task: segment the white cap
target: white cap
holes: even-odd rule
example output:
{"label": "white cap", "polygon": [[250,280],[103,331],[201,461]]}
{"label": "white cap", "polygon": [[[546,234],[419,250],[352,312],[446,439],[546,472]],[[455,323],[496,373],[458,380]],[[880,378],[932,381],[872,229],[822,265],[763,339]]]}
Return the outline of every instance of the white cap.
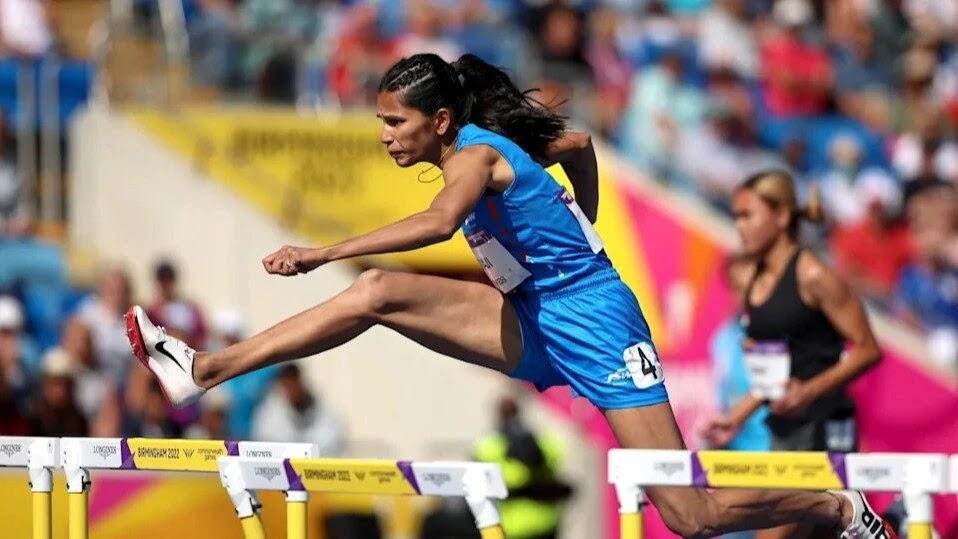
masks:
{"label": "white cap", "polygon": [[24,320],[22,309],[20,303],[16,298],[9,296],[0,296],[0,329],[12,330],[16,331],[22,329]]}
{"label": "white cap", "polygon": [[49,376],[73,378],[77,375],[77,366],[71,354],[62,348],[58,347],[54,347],[44,354],[42,364],[42,374]]}
{"label": "white cap", "polygon": [[243,337],[245,333],[245,321],[243,316],[238,310],[232,309],[224,309],[216,312],[213,317],[213,327],[216,333],[221,335],[239,339]]}
{"label": "white cap", "polygon": [[902,194],[896,180],[879,168],[872,168],[864,171],[856,178],[855,190],[859,199],[867,203],[876,202],[880,203],[887,213],[892,214],[899,210],[902,200]]}
{"label": "white cap", "polygon": [[778,0],[773,9],[773,15],[776,22],[782,25],[791,27],[804,25],[810,21],[812,17],[812,10],[810,5],[807,0]]}

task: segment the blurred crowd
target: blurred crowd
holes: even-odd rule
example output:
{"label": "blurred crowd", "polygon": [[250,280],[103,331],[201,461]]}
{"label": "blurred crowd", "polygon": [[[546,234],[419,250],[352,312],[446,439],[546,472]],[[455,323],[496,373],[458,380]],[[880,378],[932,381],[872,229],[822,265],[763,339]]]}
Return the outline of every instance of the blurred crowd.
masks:
{"label": "blurred crowd", "polygon": [[126,335],[124,315],[136,299],[148,306],[149,315],[170,333],[201,349],[218,349],[242,339],[246,330],[242,315],[234,310],[219,310],[208,317],[203,307],[179,294],[177,266],[165,259],[155,265],[153,291],[137,296],[126,271],[120,267],[104,267],[91,290],[69,284],[63,251],[34,237],[31,220],[22,215],[7,221],[0,235],[0,359],[0,433],[11,435],[56,436],[127,436],[244,439],[311,442],[318,444],[323,454],[336,455],[342,452],[346,437],[337,415],[306,383],[295,362],[238,377],[212,390],[197,405],[176,411],[170,407],[154,377],[133,357]]}

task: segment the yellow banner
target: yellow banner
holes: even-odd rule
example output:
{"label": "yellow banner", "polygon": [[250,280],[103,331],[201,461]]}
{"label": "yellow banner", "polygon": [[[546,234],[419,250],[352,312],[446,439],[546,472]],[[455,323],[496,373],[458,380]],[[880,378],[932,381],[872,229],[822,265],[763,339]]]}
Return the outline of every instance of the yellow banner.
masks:
{"label": "yellow banner", "polygon": [[[131,112],[130,117],[152,135],[193,163],[203,173],[233,190],[288,228],[321,245],[338,242],[400,220],[426,208],[443,185],[437,169],[422,164],[405,170],[397,166],[379,141],[381,124],[372,111],[304,116],[287,111],[263,109],[215,110],[207,109],[187,110],[175,112],[143,111]],[[375,257],[376,263],[394,263],[421,268],[462,271],[479,269],[460,232],[454,240],[415,251]],[[560,166],[550,171],[567,184]]]}
{"label": "yellow banner", "polygon": [[405,477],[395,462],[371,460],[354,460],[290,459],[290,464],[299,476],[305,489],[309,491],[354,494],[363,493],[368,494],[413,495],[418,493]]}
{"label": "yellow banner", "polygon": [[711,487],[736,487],[789,488],[818,490],[843,488],[842,481],[835,472],[827,454],[820,452],[800,452],[764,453],[718,451],[701,451],[697,453]]}
{"label": "yellow banner", "polygon": [[217,457],[227,455],[227,450],[223,441],[196,440],[171,440],[136,438],[131,438],[127,440],[136,469],[173,470],[182,471],[217,472]]}

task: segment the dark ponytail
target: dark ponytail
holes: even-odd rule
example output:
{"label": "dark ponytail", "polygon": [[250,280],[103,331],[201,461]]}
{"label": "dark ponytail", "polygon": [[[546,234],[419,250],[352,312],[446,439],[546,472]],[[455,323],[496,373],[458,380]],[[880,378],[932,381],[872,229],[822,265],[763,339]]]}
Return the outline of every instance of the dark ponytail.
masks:
{"label": "dark ponytail", "polygon": [[379,91],[400,92],[400,100],[404,105],[415,108],[426,114],[433,114],[444,106],[452,111],[453,121],[458,127],[470,122],[509,138],[536,159],[544,161],[548,145],[560,137],[565,130],[565,118],[530,96],[532,90],[520,91],[505,72],[468,53],[450,65],[435,54],[418,54],[399,61],[386,72],[379,86]]}

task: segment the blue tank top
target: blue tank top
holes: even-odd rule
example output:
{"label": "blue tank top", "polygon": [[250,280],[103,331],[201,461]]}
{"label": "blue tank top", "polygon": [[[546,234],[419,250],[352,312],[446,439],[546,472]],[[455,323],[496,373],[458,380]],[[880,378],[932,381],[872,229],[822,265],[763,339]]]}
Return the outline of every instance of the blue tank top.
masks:
{"label": "blue tank top", "polygon": [[477,259],[495,286],[505,293],[517,289],[530,292],[555,292],[585,279],[614,271],[595,230],[572,197],[544,168],[514,142],[498,134],[468,123],[459,133],[456,150],[475,145],[486,145],[496,150],[512,168],[515,179],[503,193],[484,195],[462,225],[462,229]]}

